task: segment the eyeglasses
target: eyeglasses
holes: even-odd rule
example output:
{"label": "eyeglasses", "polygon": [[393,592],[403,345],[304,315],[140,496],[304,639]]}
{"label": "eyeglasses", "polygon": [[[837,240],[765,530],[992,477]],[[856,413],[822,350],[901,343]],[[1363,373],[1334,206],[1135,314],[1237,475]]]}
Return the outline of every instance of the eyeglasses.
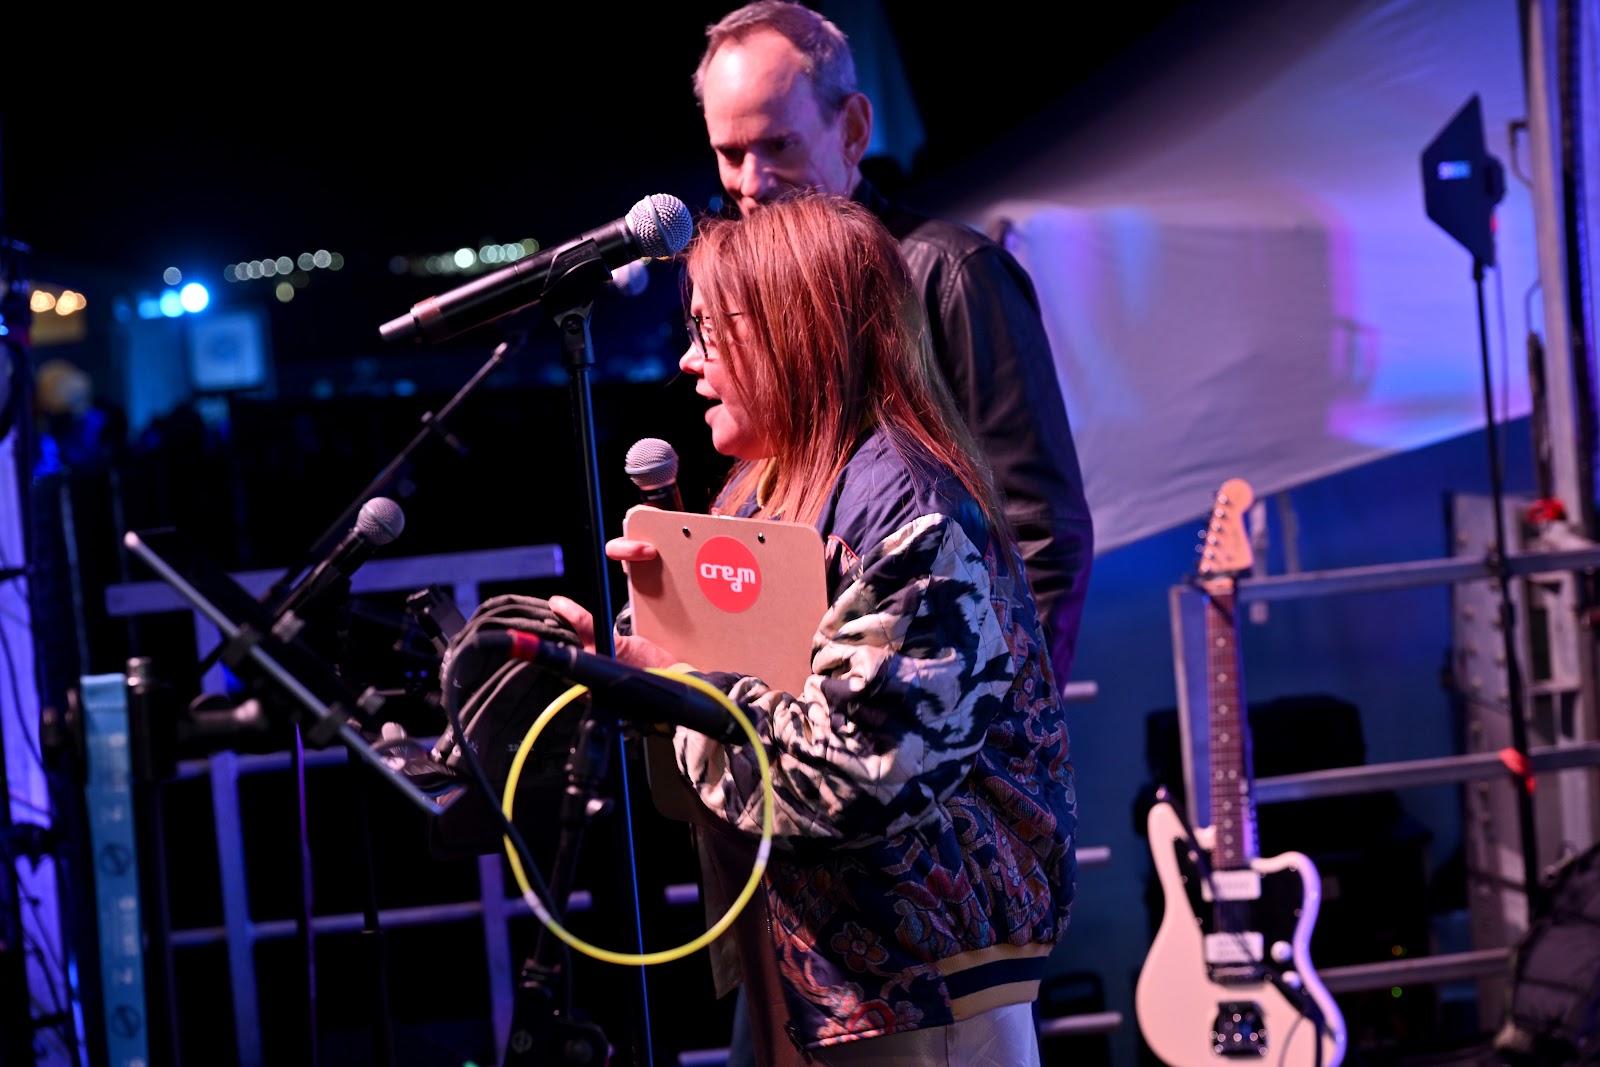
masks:
{"label": "eyeglasses", "polygon": [[[691,343],[704,357],[708,352],[707,343],[716,344],[715,322],[710,315],[688,315],[685,320]],[[729,319],[738,317],[743,313],[735,312],[722,313],[721,318]]]}

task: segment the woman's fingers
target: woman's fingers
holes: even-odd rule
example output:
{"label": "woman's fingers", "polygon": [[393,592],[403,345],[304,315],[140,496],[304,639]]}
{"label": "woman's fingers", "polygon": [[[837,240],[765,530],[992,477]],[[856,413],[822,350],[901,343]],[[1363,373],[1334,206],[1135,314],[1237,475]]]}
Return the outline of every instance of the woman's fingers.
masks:
{"label": "woman's fingers", "polygon": [[591,612],[566,596],[557,594],[550,597],[548,603],[552,611],[571,625],[579,637],[584,648],[591,652],[595,651],[594,628],[594,619]]}
{"label": "woman's fingers", "polygon": [[659,556],[653,542],[624,538],[614,538],[607,542],[605,551],[608,558],[616,561],[627,562],[639,562],[653,560]]}

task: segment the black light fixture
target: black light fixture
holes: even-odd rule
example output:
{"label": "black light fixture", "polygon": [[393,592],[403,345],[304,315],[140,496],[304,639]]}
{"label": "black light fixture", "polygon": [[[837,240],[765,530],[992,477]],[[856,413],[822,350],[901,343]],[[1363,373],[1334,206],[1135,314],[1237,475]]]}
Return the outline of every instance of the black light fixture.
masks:
{"label": "black light fixture", "polygon": [[1474,94],[1422,153],[1422,174],[1427,216],[1470,251],[1475,261],[1486,267],[1495,266],[1493,210],[1505,194],[1504,166],[1486,150],[1480,97]]}

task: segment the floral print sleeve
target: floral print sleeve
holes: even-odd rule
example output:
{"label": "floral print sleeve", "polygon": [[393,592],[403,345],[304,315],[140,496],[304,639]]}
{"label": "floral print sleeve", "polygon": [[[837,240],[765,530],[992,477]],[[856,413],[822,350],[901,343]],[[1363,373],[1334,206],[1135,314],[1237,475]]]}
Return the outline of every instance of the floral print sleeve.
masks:
{"label": "floral print sleeve", "polygon": [[[833,840],[857,848],[948,817],[942,804],[970,771],[992,718],[1003,708],[1016,669],[992,601],[993,563],[949,516],[930,513],[905,524],[863,556],[859,577],[845,588],[824,615],[813,644],[812,675],[799,695],[773,690],[759,679],[728,674],[705,676],[746,709],[765,744],[773,775],[776,836]],[[741,830],[760,833],[762,813],[761,770],[749,743],[727,746],[681,727],[673,740],[679,767],[704,804]]]}

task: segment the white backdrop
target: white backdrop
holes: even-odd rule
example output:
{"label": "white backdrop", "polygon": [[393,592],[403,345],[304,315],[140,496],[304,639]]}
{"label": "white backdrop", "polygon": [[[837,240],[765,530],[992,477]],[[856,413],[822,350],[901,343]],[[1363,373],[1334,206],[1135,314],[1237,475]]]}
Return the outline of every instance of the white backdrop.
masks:
{"label": "white backdrop", "polygon": [[1006,238],[1039,287],[1095,516],[1098,551],[1117,547],[1201,514],[1224,480],[1242,476],[1262,495],[1483,426],[1486,406],[1471,253],[1426,217],[1420,154],[1475,93],[1481,100],[1488,151],[1506,165],[1506,194],[1496,212],[1498,266],[1483,282],[1497,419],[1528,414],[1526,339],[1536,273],[1532,202],[1509,126],[1526,115],[1517,15],[1514,0],[1370,0],[1357,3],[1274,5],[1155,72],[1146,58],[1129,55],[1145,74],[1139,88],[1117,96],[1106,73],[973,162],[923,190],[920,201]]}

